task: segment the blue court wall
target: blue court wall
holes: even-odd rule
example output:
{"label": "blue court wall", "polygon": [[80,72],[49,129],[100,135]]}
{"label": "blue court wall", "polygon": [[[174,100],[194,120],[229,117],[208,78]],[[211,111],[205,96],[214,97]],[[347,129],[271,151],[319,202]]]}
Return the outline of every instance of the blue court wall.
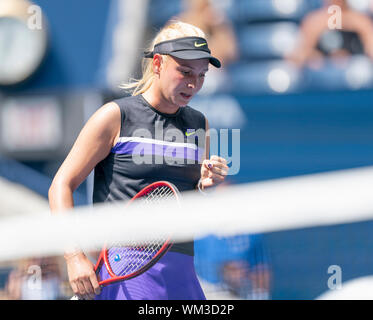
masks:
{"label": "blue court wall", "polygon": [[[271,179],[336,170],[373,165],[373,91],[345,91],[341,92],[308,93],[289,95],[243,96],[235,95],[233,97],[239,105],[241,110],[239,116],[245,118],[245,124],[240,126],[240,169],[238,174],[229,177],[232,181],[240,183]],[[228,106],[225,110],[220,110],[220,118],[224,118],[230,111]],[[214,106],[212,101],[212,106],[206,114],[213,113]]]}
{"label": "blue court wall", "polygon": [[[241,131],[241,169],[238,175],[232,178],[239,182],[255,181],[366,166],[373,165],[373,91],[349,91],[329,93],[307,93],[300,95],[276,96],[254,96],[236,97],[242,107],[248,122]],[[272,299],[313,299],[328,290],[328,267],[335,264],[342,269],[342,282],[373,274],[373,249],[372,222],[363,222],[343,225],[292,230],[265,234],[263,238],[270,252],[273,276]]]}

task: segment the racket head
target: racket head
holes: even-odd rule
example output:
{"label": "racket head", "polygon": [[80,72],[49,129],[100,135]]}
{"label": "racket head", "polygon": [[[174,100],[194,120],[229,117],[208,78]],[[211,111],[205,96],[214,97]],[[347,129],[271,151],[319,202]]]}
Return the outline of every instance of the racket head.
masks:
{"label": "racket head", "polygon": [[[108,284],[133,278],[143,273],[153,266],[171,247],[172,243],[169,235],[165,237],[153,240],[144,244],[128,245],[123,246],[117,245],[105,246],[102,251],[99,259],[96,265],[96,273],[98,273],[104,263],[111,278],[98,282],[103,286]],[[150,205],[154,203],[162,203],[163,201],[176,200],[178,204],[180,200],[180,194],[176,186],[166,181],[157,181],[145,187],[139,192],[128,202],[127,206],[135,202]]]}

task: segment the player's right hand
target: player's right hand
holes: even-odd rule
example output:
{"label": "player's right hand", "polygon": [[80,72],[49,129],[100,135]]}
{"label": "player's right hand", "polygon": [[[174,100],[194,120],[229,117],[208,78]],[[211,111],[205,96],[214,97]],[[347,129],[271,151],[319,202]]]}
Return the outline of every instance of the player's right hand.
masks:
{"label": "player's right hand", "polygon": [[65,257],[67,265],[67,270],[70,284],[72,289],[74,293],[79,299],[90,300],[94,299],[95,295],[99,294],[101,290],[98,281],[97,277],[95,272],[93,263],[87,258],[83,252],[76,254],[72,255],[69,257]]}

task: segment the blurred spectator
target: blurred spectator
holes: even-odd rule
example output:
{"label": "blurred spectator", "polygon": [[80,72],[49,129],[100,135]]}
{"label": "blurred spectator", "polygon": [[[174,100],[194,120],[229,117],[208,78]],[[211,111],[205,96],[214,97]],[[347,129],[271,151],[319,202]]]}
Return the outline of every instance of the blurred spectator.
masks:
{"label": "blurred spectator", "polygon": [[59,264],[57,258],[51,258],[38,258],[19,261],[17,268],[10,272],[6,286],[6,298],[12,300],[52,300],[61,299],[63,295],[61,288],[62,283],[61,280],[61,274]]}
{"label": "blurred spectator", "polygon": [[247,299],[250,294],[251,290],[251,284],[249,280],[249,266],[247,261],[243,260],[239,260],[235,261],[233,259],[232,261],[228,261],[222,264],[221,271],[221,276],[223,287],[229,291],[233,295],[242,299]]}
{"label": "blurred spectator", "polygon": [[216,8],[211,0],[184,0],[183,3],[184,11],[175,19],[195,25],[204,31],[208,39],[209,47],[213,53],[221,62],[223,67],[233,61],[237,58],[237,47],[234,32],[230,23],[224,13]]}
{"label": "blurred spectator", "polygon": [[270,298],[270,270],[269,259],[263,244],[262,236],[258,234],[256,235],[236,236],[225,239],[231,252],[227,257],[232,256],[236,258],[234,259],[225,261],[222,265],[220,272],[220,276],[223,286],[236,296],[242,299],[253,300],[266,300]]}
{"label": "blurred spectator", "polygon": [[[293,61],[300,67],[306,64],[315,68],[319,68],[323,66],[323,59],[328,56],[333,61],[338,62],[351,55],[364,54],[373,60],[373,24],[369,16],[363,13],[350,8],[346,0],[324,0],[324,6],[317,10],[308,14],[301,23],[299,44],[296,50],[288,56],[289,60]],[[338,27],[338,23],[334,23],[338,16],[337,12],[327,10],[333,5],[339,6],[340,10],[341,28],[331,28],[331,24]]]}
{"label": "blurred spectator", "polygon": [[211,52],[222,62],[222,69],[211,68],[205,81],[204,87],[201,91],[201,93],[213,93],[221,87],[226,85],[224,79],[225,71],[225,67],[236,60],[238,57],[238,51],[236,37],[232,26],[225,13],[217,8],[212,0],[183,0],[183,5],[184,11],[180,13],[177,17],[173,17],[169,22],[175,20],[179,20],[196,26],[205,32]]}
{"label": "blurred spectator", "polygon": [[265,300],[270,299],[271,293],[271,289],[270,260],[261,235],[257,234],[255,235],[239,235],[228,237],[219,237],[212,235],[203,238],[196,241],[195,262],[197,273],[201,280],[216,286],[221,286],[223,290],[229,291],[230,295],[236,298],[250,300]]}

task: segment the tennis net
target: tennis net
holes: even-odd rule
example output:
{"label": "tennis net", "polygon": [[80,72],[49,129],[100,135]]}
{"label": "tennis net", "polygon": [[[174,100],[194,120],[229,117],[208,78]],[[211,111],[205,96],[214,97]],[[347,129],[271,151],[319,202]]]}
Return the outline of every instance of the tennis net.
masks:
{"label": "tennis net", "polygon": [[123,203],[119,202],[75,209],[52,217],[49,212],[11,217],[5,215],[0,224],[0,240],[4,245],[0,247],[0,285],[3,299],[54,299],[67,298],[72,295],[68,282],[62,254],[67,247],[78,245],[87,252],[97,251],[106,241],[143,241],[172,232],[175,241],[195,240],[195,267],[207,299],[308,299],[348,297],[357,298],[372,298],[363,287],[369,283],[373,262],[370,252],[373,242],[370,230],[373,222],[373,198],[371,194],[373,183],[373,168],[357,169],[218,188],[206,196],[195,192],[183,194],[181,207],[172,203],[155,206],[149,213],[134,205],[123,212]]}

